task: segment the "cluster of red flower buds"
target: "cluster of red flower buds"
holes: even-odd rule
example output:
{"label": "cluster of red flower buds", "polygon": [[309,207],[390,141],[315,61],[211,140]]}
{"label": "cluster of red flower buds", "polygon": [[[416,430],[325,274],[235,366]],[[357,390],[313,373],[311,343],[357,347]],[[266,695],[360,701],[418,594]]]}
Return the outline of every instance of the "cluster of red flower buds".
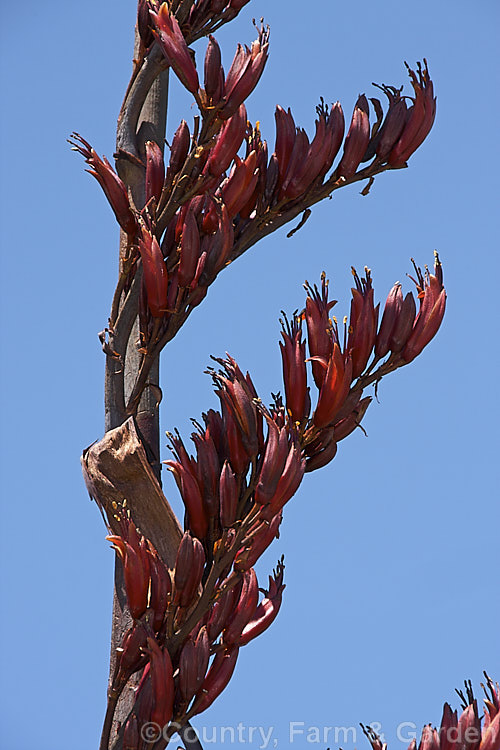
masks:
{"label": "cluster of red flower buds", "polygon": [[[142,669],[133,709],[124,728],[127,739],[136,750],[141,750],[141,728],[152,722],[163,728],[173,721],[182,723],[207,709],[227,685],[234,671],[239,649],[264,632],[277,616],[282,601],[284,564],[280,561],[260,602],[257,578],[253,567],[235,562],[233,572],[229,573],[236,549],[229,557],[229,565],[217,576],[206,605],[192,624],[189,618],[201,600],[211,564],[207,562],[203,544],[187,530],[181,541],[173,570],[169,570],[159,557],[153,545],[138,532],[123,508],[115,508],[121,534],[108,537],[123,563],[125,587],[133,624],[125,634],[117,654],[115,671],[109,695],[116,700],[131,676]],[[224,546],[231,547],[230,535],[226,535]],[[244,552],[244,542],[234,539]]]}
{"label": "cluster of red flower buds", "polygon": [[[477,701],[474,697],[471,684],[466,682],[466,695],[461,691],[457,691],[462,699],[462,713],[458,717],[457,710],[453,711],[447,702],[444,706],[440,729],[433,728],[431,724],[427,725],[423,728],[418,750],[498,750],[500,746],[500,689],[498,683],[494,684],[492,679],[485,672],[486,685],[482,685],[485,694],[484,705],[484,724],[479,714]],[[361,725],[365,734],[369,740],[373,750],[386,750],[387,746],[371,727]],[[417,750],[417,742],[415,738],[409,743],[408,750]]]}
{"label": "cluster of red flower buds", "polygon": [[[336,445],[358,426],[371,401],[370,397],[362,398],[364,388],[389,372],[413,360],[436,334],[444,315],[446,299],[442,276],[442,267],[436,252],[434,275],[426,270],[425,275],[415,266],[417,278],[415,282],[420,302],[418,313],[413,295],[409,293],[403,301],[400,283],[395,284],[388,296],[380,325],[378,327],[379,305],[375,306],[371,275],[367,268],[362,278],[353,270],[354,283],[349,322],[345,318],[343,342],[335,318],[330,318],[329,311],[335,303],[328,300],[328,282],[323,274],[320,290],[306,283],[307,297],[305,310],[290,322],[285,319],[282,332],[284,342],[281,346],[287,413],[297,425],[307,461],[306,472],[316,469],[332,460],[336,453]],[[302,323],[305,318],[307,327],[308,345],[314,383],[318,391],[316,406],[310,418],[311,401],[307,378],[305,343],[302,339]],[[386,358],[383,364],[376,367],[380,360]]]}
{"label": "cluster of red flower buds", "polygon": [[[132,278],[140,258],[144,269],[140,310],[142,348],[147,349],[154,331],[167,329],[171,316],[199,305],[217,274],[231,261],[235,244],[243,242],[246,230],[252,237],[256,227],[298,205],[305,208],[341,185],[384,169],[404,166],[410,155],[418,148],[432,127],[435,114],[435,97],[426,64],[409,73],[415,95],[409,107],[399,88],[381,86],[389,101],[386,115],[378,98],[371,98],[377,121],[370,126],[369,102],[364,94],[358,97],[345,140],[344,114],[338,101],[329,108],[322,101],[316,112],[315,135],[310,141],[304,129],[296,127],[291,111],[276,107],[276,144],[271,156],[257,126],[251,127],[244,102],[256,85],[267,62],[269,32],[262,27],[251,47],[239,45],[228,73],[224,74],[219,46],[213,36],[209,37],[204,66],[204,88],[200,84],[194,56],[187,45],[188,20],[182,26],[167,4],[144,4],[140,4],[141,29],[144,25],[146,8],[151,39],[156,39],[167,61],[185,87],[196,97],[205,125],[191,134],[186,121],[182,121],[173,138],[167,167],[158,144],[146,142],[144,158],[144,184],[145,206],[133,206],[125,185],[105,158],[101,159],[83,138],[75,133],[73,145],[85,158],[92,174],[99,181],[132,248],[127,272]],[[192,5],[192,11],[206,12],[213,3]],[[217,7],[239,9],[243,3],[220,3]],[[368,173],[362,164],[371,162]],[[243,143],[246,154],[238,155]],[[340,150],[338,164],[333,164]]]}
{"label": "cluster of red flower buds", "polygon": [[[269,408],[264,407],[247,372],[245,376],[233,358],[216,359],[219,369],[209,368],[221,409],[208,411],[191,436],[197,453],[191,456],[179,434],[168,434],[175,458],[164,462],[175,477],[186,511],[186,531],[180,543],[174,570],[170,571],[160,559],[152,545],[139,534],[125,514],[117,511],[121,534],[108,537],[122,560],[128,601],[134,624],[124,637],[113,688],[118,692],[133,672],[144,668],[129,731],[151,720],[163,726],[172,720],[183,721],[207,708],[229,683],[240,648],[265,630],[275,618],[280,607],[283,588],[283,566],[281,562],[260,605],[254,564],[278,535],[284,507],[297,490],[305,473],[323,466],[334,458],[338,443],[358,427],[372,397],[362,397],[364,388],[413,359],[436,333],[444,313],[445,295],[440,261],[436,253],[435,274],[415,268],[420,310],[411,293],[403,300],[400,283],[390,290],[380,324],[369,269],[361,279],[353,269],[354,282],[349,322],[345,320],[343,338],[331,310],[336,301],[329,301],[327,280],[323,274],[320,288],[306,284],[307,298],[303,312],[283,321],[281,350],[285,391],[285,405],[278,394]],[[308,361],[318,396],[313,410],[308,382]],[[196,220],[192,206],[186,208],[183,227]],[[303,338],[302,324],[305,319],[308,337]]]}

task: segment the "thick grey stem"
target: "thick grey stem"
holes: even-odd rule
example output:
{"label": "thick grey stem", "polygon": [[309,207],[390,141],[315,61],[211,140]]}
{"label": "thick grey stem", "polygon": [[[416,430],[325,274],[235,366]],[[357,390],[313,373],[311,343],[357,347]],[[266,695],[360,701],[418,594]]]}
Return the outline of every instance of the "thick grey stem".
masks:
{"label": "thick grey stem", "polygon": [[[125,399],[135,381],[140,363],[140,355],[137,350],[138,324],[136,319],[130,334],[123,364],[107,355],[105,386],[105,431],[117,427],[125,421]],[[168,95],[168,70],[160,73],[152,85],[141,112],[138,124],[134,156],[144,157],[146,140],[153,140],[163,149],[165,136]],[[159,361],[153,364],[149,378],[152,388],[146,387],[139,406],[136,423],[150,463],[158,478],[160,474],[159,449],[159,415],[158,411]],[[110,679],[114,672],[117,649],[120,645],[125,631],[130,627],[131,619],[127,610],[121,562],[117,562],[115,570],[115,582],[112,623]],[[135,205],[139,208],[144,205],[144,170],[127,160],[120,160],[120,174],[131,191]],[[117,705],[110,740],[110,746],[114,741],[119,725],[124,722],[133,704],[135,686],[132,680]],[[118,132],[117,143],[121,140]]]}

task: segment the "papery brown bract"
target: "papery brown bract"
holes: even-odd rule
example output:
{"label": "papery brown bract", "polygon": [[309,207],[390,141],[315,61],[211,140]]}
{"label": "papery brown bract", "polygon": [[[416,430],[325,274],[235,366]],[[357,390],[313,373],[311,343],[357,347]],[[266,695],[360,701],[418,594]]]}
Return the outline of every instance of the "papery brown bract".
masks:
{"label": "papery brown bract", "polygon": [[185,40],[175,16],[170,14],[168,4],[164,1],[156,14],[151,9],[150,14],[155,26],[153,33],[158,42],[165,57],[184,86],[193,94],[197,94],[199,86],[198,75]]}

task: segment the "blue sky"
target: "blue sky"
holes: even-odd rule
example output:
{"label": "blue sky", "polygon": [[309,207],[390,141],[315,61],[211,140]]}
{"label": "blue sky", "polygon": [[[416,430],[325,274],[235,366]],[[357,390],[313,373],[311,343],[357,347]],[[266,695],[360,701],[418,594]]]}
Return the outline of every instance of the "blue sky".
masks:
{"label": "blue sky", "polygon": [[[449,303],[441,332],[415,363],[385,379],[364,421],[368,439],[359,431],[341,444],[333,464],[308,477],[286,510],[281,536],[258,566],[261,582],[284,552],[287,586],[279,618],[265,635],[244,649],[229,689],[194,725],[206,728],[206,748],[229,745],[230,733],[212,735],[212,728],[243,726],[239,736],[249,748],[263,747],[262,735],[249,736],[250,725],[272,730],[270,746],[368,748],[357,723],[378,722],[392,750],[406,748],[414,727],[440,722],[442,704],[470,677],[478,688],[483,669],[500,676],[498,574],[498,404],[494,383],[498,369],[498,175],[498,100],[497,3],[425,0],[414,7],[397,2],[309,3],[307,16],[298,0],[252,1],[237,20],[218,34],[227,68],[237,43],[255,38],[251,19],[263,15],[271,27],[271,55],[263,79],[248,103],[249,115],[274,144],[274,105],[291,106],[296,121],[311,133],[318,99],[339,100],[349,115],[359,92],[375,95],[371,81],[399,85],[407,80],[403,63],[427,57],[438,96],[438,113],[433,132],[405,170],[379,176],[367,198],[355,186],[336,192],[334,199],[316,207],[306,226],[288,241],[283,230],[262,242],[222,274],[180,334],[162,355],[162,432],[177,426],[187,438],[190,420],[217,403],[204,370],[211,354],[231,353],[251,374],[264,401],[281,385],[278,320],[281,309],[292,311],[303,304],[303,280],[316,281],[324,268],[331,280],[339,317],[348,312],[350,265],[371,267],[378,300],[410,270],[409,257],[431,264],[434,247],[441,253]],[[97,746],[105,704],[110,624],[113,557],[98,510],[88,499],[79,471],[80,450],[103,434],[102,378],[104,364],[96,333],[105,326],[116,273],[117,231],[109,206],[64,140],[76,129],[100,152],[112,157],[116,117],[129,75],[135,2],[36,3],[27,0],[20,15],[15,3],[4,7],[1,45],[3,86],[1,211],[3,348],[1,373],[4,404],[1,449],[3,510],[2,579],[2,747],[14,750],[82,750]],[[196,113],[178,85],[172,84],[168,133]],[[353,727],[357,734],[319,742],[309,727]],[[164,488],[177,511],[180,503],[168,476]],[[289,740],[290,722],[299,731]]]}

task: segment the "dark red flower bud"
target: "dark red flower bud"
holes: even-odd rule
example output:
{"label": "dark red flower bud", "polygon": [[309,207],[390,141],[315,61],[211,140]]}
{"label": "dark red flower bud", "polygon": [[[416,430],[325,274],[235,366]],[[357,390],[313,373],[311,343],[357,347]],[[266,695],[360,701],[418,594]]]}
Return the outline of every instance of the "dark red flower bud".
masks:
{"label": "dark red flower bud", "polygon": [[178,273],[178,283],[181,288],[189,286],[195,275],[200,253],[200,238],[199,231],[195,216],[191,207],[188,207],[183,220],[180,247],[180,259]]}
{"label": "dark red flower bud", "polygon": [[111,166],[106,157],[100,158],[88,142],[83,139],[77,132],[72,134],[73,141],[69,141],[73,149],[82,154],[86,162],[91,168],[87,172],[95,177],[101,186],[120,226],[127,235],[134,237],[138,229],[137,221],[130,205],[126,187]]}
{"label": "dark red flower bud", "polygon": [[186,122],[182,120],[174,135],[170,152],[170,157],[169,166],[167,172],[167,177],[170,181],[180,171],[184,163],[189,152],[190,142],[190,134],[188,126]]}
{"label": "dark red flower bud", "polygon": [[247,571],[254,566],[257,561],[264,552],[276,538],[279,538],[279,529],[282,519],[282,512],[281,510],[269,521],[264,521],[258,524],[247,536],[251,537],[238,552],[235,558],[234,565],[234,570],[239,571]]}
{"label": "dark red flower bud", "polygon": [[221,524],[223,529],[228,528],[234,523],[236,516],[236,512],[239,494],[236,478],[230,467],[228,461],[225,461],[220,477],[220,516]]}
{"label": "dark red flower bud", "polygon": [[205,556],[201,542],[197,538],[193,538],[187,530],[183,536],[177,553],[174,576],[175,590],[175,597],[181,607],[188,607],[197,593],[202,577],[205,560]]}
{"label": "dark red flower bud", "polygon": [[269,520],[278,513],[296,492],[302,480],[305,469],[305,460],[302,456],[300,445],[296,435],[292,435],[292,441],[282,475],[278,482],[275,493],[264,516]]}
{"label": "dark red flower bud", "polygon": [[295,142],[296,132],[295,122],[291,113],[290,109],[286,112],[278,105],[275,112],[276,130],[276,141],[274,154],[276,158],[279,171],[279,184],[282,184],[287,174],[290,158],[292,154]]}
{"label": "dark red flower bud", "polygon": [[352,379],[352,361],[349,355],[344,362],[344,358],[336,341],[333,345],[333,350],[329,359],[326,363],[326,374],[319,393],[318,402],[312,418],[314,425],[319,428],[325,427],[333,422],[337,414],[348,394]]}
{"label": "dark red flower bud", "polygon": [[165,171],[162,151],[155,141],[147,141],[145,146],[146,150],[146,169],[145,190],[146,204],[153,197],[159,202],[165,179]]}
{"label": "dark red flower bud", "polygon": [[415,320],[416,312],[416,306],[413,294],[410,292],[405,296],[399,316],[391,333],[389,344],[391,352],[399,353],[405,345],[409,337]]}
{"label": "dark red flower bud", "polygon": [[282,321],[282,329],[281,333],[284,343],[280,342],[283,370],[283,377],[285,389],[287,409],[293,421],[300,423],[308,416],[310,407],[309,391],[307,387],[305,341],[302,341],[302,333],[301,318],[294,316],[291,324],[285,317]]}
{"label": "dark red flower bud", "polygon": [[322,441],[323,444],[320,450],[313,450],[311,449],[307,451],[306,466],[305,471],[309,473],[325,466],[333,460],[337,452],[337,443],[333,435],[333,431],[329,430],[328,433],[330,437],[327,441]]}
{"label": "dark red flower bud", "polygon": [[189,527],[199,539],[204,539],[208,530],[208,518],[205,510],[199,485],[193,474],[180,463],[176,461],[169,460],[164,462],[173,473],[184,503],[188,516]]}
{"label": "dark red flower bud", "polygon": [[[282,176],[281,187],[278,196],[279,201],[286,196],[287,189],[292,179],[296,174],[300,181],[301,173],[309,152],[310,145],[306,132],[301,128],[297,128],[293,147],[288,162],[287,172]],[[294,191],[287,197],[293,197]]]}
{"label": "dark red flower bud", "polygon": [[147,228],[142,226],[142,237],[139,241],[138,245],[143,267],[143,277],[146,289],[148,306],[153,317],[163,317],[168,309],[167,301],[168,291],[168,276],[166,264],[163,259],[163,255],[156,238],[151,234]]}
{"label": "dark red flower bud", "polygon": [[343,177],[347,180],[354,175],[366,151],[370,138],[369,111],[369,106],[365,95],[361,95],[358,99],[355,106],[349,130],[345,140],[343,154],[340,162],[336,169],[335,174],[337,178]]}
{"label": "dark red flower bud", "polygon": [[140,745],[141,740],[139,730],[138,719],[135,714],[131,714],[127,719],[123,734],[123,746],[124,750],[136,750]]}
{"label": "dark red flower bud", "polygon": [[194,715],[201,713],[209,707],[222,692],[228,684],[235,669],[239,648],[236,646],[231,646],[221,651],[217,652],[204,681],[198,693],[190,713]]}
{"label": "dark red flower bud", "polygon": [[457,716],[457,712],[452,710],[448,703],[445,703],[444,706],[441,724],[439,732],[440,738],[440,750],[456,750],[457,730],[458,719]]}
{"label": "dark red flower bud", "polygon": [[147,660],[144,651],[147,645],[147,632],[142,622],[137,622],[125,634],[122,641],[121,646],[117,651],[117,660],[118,664],[116,676],[113,682],[114,686],[126,683],[132,674],[133,674],[144,666]]}
{"label": "dark red flower bud", "polygon": [[216,178],[225,172],[235,157],[240,147],[245,135],[247,124],[247,115],[245,106],[242,103],[233,116],[229,118],[222,128],[218,136],[215,144],[211,151],[204,170]]}
{"label": "dark red flower bud", "polygon": [[475,699],[472,704],[467,707],[459,718],[457,726],[457,737],[458,741],[457,746],[460,750],[478,750],[481,742],[481,722],[478,713],[477,702]]}
{"label": "dark red flower bud", "polygon": [[335,423],[334,428],[334,437],[337,443],[344,439],[354,431],[360,424],[365,414],[368,407],[372,401],[372,397],[368,396],[361,400],[359,402],[348,416]]}
{"label": "dark red flower bud", "polygon": [[219,512],[219,486],[220,464],[215,444],[207,430],[204,434],[193,433],[192,438],[197,448],[197,473],[198,483],[202,490],[204,504],[209,518],[215,518]]}
{"label": "dark red flower bud", "polygon": [[415,281],[419,292],[420,308],[410,335],[402,353],[402,357],[407,363],[413,360],[431,340],[437,332],[441,324],[444,315],[446,303],[446,294],[442,282],[442,267],[437,253],[435,253],[435,276],[426,271],[425,279],[420,269],[415,266],[418,281]]}
{"label": "dark red flower bud", "polygon": [[136,530],[131,521],[127,519],[122,520],[123,531],[122,536],[115,535],[107,536],[106,539],[110,542],[122,561],[124,573],[125,586],[129,608],[133,619],[139,619],[144,613],[148,605],[148,597],[150,578],[149,558],[144,537],[139,538]]}
{"label": "dark red flower bud", "polygon": [[207,626],[208,640],[212,643],[217,639],[227,624],[230,616],[233,611],[235,603],[239,597],[240,590],[237,585],[224,591],[215,601],[210,611],[207,621]]}
{"label": "dark red flower bud", "polygon": [[236,642],[255,611],[258,601],[258,583],[255,571],[251,568],[243,573],[243,582],[239,599],[223,633],[223,639],[226,644],[232,644]]}
{"label": "dark red flower bud", "polygon": [[184,701],[187,705],[200,687],[205,677],[208,666],[210,651],[210,646],[207,634],[206,627],[202,627],[195,642],[192,638],[188,638],[183,647],[180,655],[179,664],[179,690]]}
{"label": "dark red flower bud", "polygon": [[256,169],[257,159],[257,153],[254,151],[248,155],[244,161],[240,160],[238,156],[235,157],[235,164],[227,181],[223,186],[221,191],[222,195],[222,199],[227,208],[229,217],[232,218],[238,214],[240,209],[246,204],[254,192],[258,177],[258,173]]}
{"label": "dark red flower bud", "polygon": [[170,575],[168,569],[158,555],[152,544],[149,544],[148,548],[150,569],[150,596],[149,605],[153,612],[153,629],[157,633],[161,628],[171,592],[172,586]]}
{"label": "dark red flower bud", "polygon": [[386,91],[389,98],[389,108],[386,117],[378,135],[376,150],[376,154],[379,159],[386,160],[394,145],[399,139],[407,121],[407,107],[406,100],[400,97],[399,92]]}
{"label": "dark red flower bud", "polygon": [[158,42],[165,57],[184,86],[193,94],[198,93],[199,84],[197,72],[185,40],[175,16],[170,14],[168,4],[164,1],[156,14],[151,9],[150,14],[155,26],[153,33]]}
{"label": "dark red flower bud", "polygon": [[313,375],[316,386],[320,388],[325,378],[326,369],[321,360],[327,362],[333,350],[333,342],[329,312],[337,301],[328,301],[328,281],[324,272],[321,276],[321,294],[315,284],[313,288],[306,282],[305,286],[307,293],[305,316],[308,333],[308,343]]}
{"label": "dark red flower bud", "polygon": [[219,46],[215,38],[209,34],[209,42],[205,56],[204,75],[205,92],[209,100],[215,104],[217,104],[221,98],[223,93],[221,83],[221,54]]}
{"label": "dark red flower bud", "polygon": [[285,427],[279,428],[273,420],[266,418],[268,423],[268,433],[265,448],[264,456],[255,493],[255,500],[257,504],[262,505],[269,503],[275,493],[278,482],[281,477],[288,454],[289,450],[288,439],[288,431]]}
{"label": "dark red flower bud", "polygon": [[382,358],[390,351],[390,341],[393,329],[399,317],[403,303],[403,298],[401,290],[401,285],[398,281],[392,288],[387,298],[380,326],[377,335],[375,346],[375,354],[377,358]]}
{"label": "dark red flower bud", "polygon": [[378,305],[374,309],[374,293],[369,269],[365,268],[365,277],[359,278],[353,267],[352,272],[356,285],[352,290],[352,296],[347,347],[352,359],[352,379],[356,378],[364,371],[376,340],[378,313]]}
{"label": "dark red flower bud", "polygon": [[152,688],[153,706],[151,716],[151,721],[161,727],[165,726],[172,720],[175,690],[172,665],[169,653],[166,648],[160,648],[156,640],[152,638],[147,639],[149,648],[150,660],[150,676]]}
{"label": "dark red flower bud", "polygon": [[283,583],[284,566],[281,561],[274,573],[274,577],[269,576],[269,590],[265,593],[265,597],[257,607],[254,614],[243,630],[238,642],[238,646],[242,646],[247,644],[266,630],[272,623],[278,614],[282,600],[282,594],[285,587]]}

